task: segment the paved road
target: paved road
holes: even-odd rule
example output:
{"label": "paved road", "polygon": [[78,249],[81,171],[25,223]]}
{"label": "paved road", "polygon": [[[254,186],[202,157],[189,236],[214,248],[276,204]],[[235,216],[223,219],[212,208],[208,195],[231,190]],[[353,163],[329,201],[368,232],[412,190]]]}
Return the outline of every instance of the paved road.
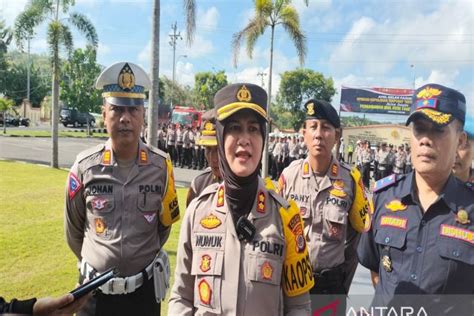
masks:
{"label": "paved road", "polygon": [[[30,162],[49,165],[51,152],[51,142],[50,138],[33,137],[6,137],[0,136],[0,158],[4,159]],[[69,168],[73,163],[77,154],[83,150],[104,142],[104,140],[95,138],[59,138],[59,165],[63,168]],[[374,291],[370,279],[370,275],[369,271],[361,266],[359,266],[354,278],[349,295],[372,295]],[[187,169],[175,168],[175,176],[178,186],[188,187],[192,179],[200,173],[200,171]]]}

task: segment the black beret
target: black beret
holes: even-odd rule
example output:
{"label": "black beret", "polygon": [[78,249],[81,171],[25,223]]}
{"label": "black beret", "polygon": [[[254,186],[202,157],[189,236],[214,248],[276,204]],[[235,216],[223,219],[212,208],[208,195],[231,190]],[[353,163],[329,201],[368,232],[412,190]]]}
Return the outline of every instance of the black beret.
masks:
{"label": "black beret", "polygon": [[311,119],[324,119],[328,121],[336,128],[340,128],[340,119],[338,114],[334,107],[328,102],[323,100],[310,99],[306,102],[304,106],[306,111],[306,120]]}

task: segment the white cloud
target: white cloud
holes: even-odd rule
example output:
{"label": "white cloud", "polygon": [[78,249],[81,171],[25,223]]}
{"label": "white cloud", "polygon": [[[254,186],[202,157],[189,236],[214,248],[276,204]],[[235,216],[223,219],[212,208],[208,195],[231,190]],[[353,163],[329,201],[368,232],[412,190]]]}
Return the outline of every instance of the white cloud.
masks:
{"label": "white cloud", "polygon": [[98,50],[97,54],[100,55],[101,58],[103,58],[103,57],[111,52],[111,48],[107,45],[101,43],[100,42],[98,46]]}
{"label": "white cloud", "polygon": [[198,11],[196,25],[197,23],[197,28],[204,28],[208,30],[215,30],[218,24],[219,19],[220,15],[218,10],[217,8],[213,6],[204,12],[199,12],[199,9]]}
{"label": "white cloud", "polygon": [[13,27],[14,22],[19,13],[20,13],[24,10],[25,6],[28,2],[28,0],[17,0],[13,1],[9,0],[0,0],[1,15],[0,18],[4,19],[6,23],[7,26],[12,27]]}

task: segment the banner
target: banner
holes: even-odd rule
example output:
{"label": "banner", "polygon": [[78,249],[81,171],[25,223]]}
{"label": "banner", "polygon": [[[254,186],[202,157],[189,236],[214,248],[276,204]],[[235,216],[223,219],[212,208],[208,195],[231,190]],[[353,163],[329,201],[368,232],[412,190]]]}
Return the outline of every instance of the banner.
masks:
{"label": "banner", "polygon": [[396,114],[409,115],[412,95],[414,91],[413,89],[402,89],[380,88],[352,88],[343,86],[341,90],[341,94],[340,111],[343,112],[378,113],[383,114]]}

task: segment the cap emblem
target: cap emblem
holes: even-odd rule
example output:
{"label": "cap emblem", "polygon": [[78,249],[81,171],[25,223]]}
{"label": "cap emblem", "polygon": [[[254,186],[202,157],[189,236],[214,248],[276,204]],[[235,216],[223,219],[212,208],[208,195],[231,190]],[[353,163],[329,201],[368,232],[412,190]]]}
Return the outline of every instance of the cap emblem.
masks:
{"label": "cap emblem", "polygon": [[428,99],[441,95],[442,91],[438,89],[434,88],[432,88],[428,86],[428,87],[425,88],[418,92],[417,97],[417,98]]}
{"label": "cap emblem", "polygon": [[238,91],[236,96],[239,101],[243,102],[247,102],[251,101],[252,97],[250,92],[244,84]]}
{"label": "cap emblem", "polygon": [[315,114],[314,107],[314,103],[309,103],[307,106],[307,114],[309,115],[313,115]]}
{"label": "cap emblem", "polygon": [[213,131],[213,125],[212,123],[208,121],[208,122],[205,123],[204,128],[206,131]]}
{"label": "cap emblem", "polygon": [[128,64],[129,63],[126,63],[121,70],[118,77],[118,85],[124,90],[131,90],[135,85],[135,76],[132,70]]}

